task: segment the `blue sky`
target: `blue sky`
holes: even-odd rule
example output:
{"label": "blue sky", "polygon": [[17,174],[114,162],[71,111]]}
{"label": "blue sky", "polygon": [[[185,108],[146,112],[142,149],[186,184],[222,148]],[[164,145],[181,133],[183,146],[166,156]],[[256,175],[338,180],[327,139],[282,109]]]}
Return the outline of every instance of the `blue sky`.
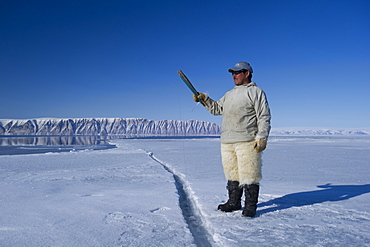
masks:
{"label": "blue sky", "polygon": [[221,116],[212,116],[201,106],[194,103],[190,92],[183,83],[176,72],[181,68],[200,92],[207,92],[215,101],[233,87],[233,81],[227,70],[239,61],[249,61],[254,69],[253,80],[266,92],[272,113],[272,127],[320,127],[353,128],[370,127],[370,48],[370,0],[360,0],[290,1],[286,0],[222,1],[175,1],[146,0],[126,1],[65,0],[13,1],[0,0],[0,74],[1,96],[0,119],[11,118],[20,119],[45,117],[66,118],[93,117],[136,117],[158,120],[168,119],[181,120],[193,119],[221,123]]}

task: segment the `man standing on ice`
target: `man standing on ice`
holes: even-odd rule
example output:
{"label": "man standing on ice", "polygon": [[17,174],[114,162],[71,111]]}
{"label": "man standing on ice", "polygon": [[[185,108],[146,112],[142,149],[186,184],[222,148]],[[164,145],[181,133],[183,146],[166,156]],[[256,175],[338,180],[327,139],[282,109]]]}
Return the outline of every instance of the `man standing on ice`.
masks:
{"label": "man standing on ice", "polygon": [[241,200],[244,187],[245,197],[245,206],[241,215],[248,217],[254,217],[256,213],[259,191],[259,182],[262,177],[262,171],[261,152],[266,148],[267,140],[270,130],[270,121],[271,117],[268,102],[265,94],[263,90],[257,87],[256,83],[251,81],[253,70],[249,63],[245,62],[238,62],[234,67],[228,70],[232,75],[235,85],[235,87],[224,95],[220,100],[214,101],[205,94],[199,92],[197,96],[193,95],[196,102],[200,99],[207,110],[214,115],[222,115],[221,152],[222,162],[227,183],[229,198],[227,202],[218,206],[218,209],[225,212],[231,212],[241,209]]}

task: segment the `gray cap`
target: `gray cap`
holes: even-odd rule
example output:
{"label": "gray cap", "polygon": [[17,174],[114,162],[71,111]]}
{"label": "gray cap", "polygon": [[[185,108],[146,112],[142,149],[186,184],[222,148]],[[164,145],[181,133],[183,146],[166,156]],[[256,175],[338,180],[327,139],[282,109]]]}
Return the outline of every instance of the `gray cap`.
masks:
{"label": "gray cap", "polygon": [[239,71],[245,69],[243,70],[247,70],[251,72],[252,74],[253,72],[253,70],[251,66],[248,62],[239,62],[237,63],[236,63],[234,67],[229,69],[228,72]]}

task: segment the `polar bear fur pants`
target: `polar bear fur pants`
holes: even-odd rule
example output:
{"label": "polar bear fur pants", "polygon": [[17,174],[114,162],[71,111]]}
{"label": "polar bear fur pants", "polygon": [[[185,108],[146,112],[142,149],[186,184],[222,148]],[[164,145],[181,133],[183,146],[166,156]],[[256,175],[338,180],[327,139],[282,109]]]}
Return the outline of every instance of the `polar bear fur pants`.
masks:
{"label": "polar bear fur pants", "polygon": [[221,150],[222,162],[225,176],[228,181],[239,181],[240,186],[254,184],[258,184],[262,177],[262,168],[261,153],[257,153],[254,147],[254,141],[249,142],[227,143],[221,143]]}

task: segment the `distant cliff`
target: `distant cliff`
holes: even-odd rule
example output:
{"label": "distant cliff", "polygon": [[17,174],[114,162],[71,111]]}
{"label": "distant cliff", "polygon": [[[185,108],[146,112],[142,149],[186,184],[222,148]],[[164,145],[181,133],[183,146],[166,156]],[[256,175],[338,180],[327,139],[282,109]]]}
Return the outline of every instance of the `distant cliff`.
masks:
{"label": "distant cliff", "polygon": [[[150,136],[217,136],[221,134],[221,129],[219,125],[205,121],[191,120],[187,121],[173,120],[165,120],[155,121],[142,118],[80,118],[62,119],[52,118],[48,119],[44,118],[38,119],[27,119],[23,120],[7,119],[0,119],[0,136],[6,136],[15,135],[19,136],[26,135],[45,136],[52,135],[56,136],[101,135]],[[294,136],[351,135],[370,135],[370,128],[357,129],[321,128],[272,128],[270,136]]]}
{"label": "distant cliff", "polygon": [[0,135],[54,135],[61,136],[84,135],[126,135],[149,136],[194,136],[219,135],[221,131],[219,125],[212,123],[203,121],[191,120],[187,121],[173,120],[164,120],[156,121],[140,118],[93,118],[49,119],[40,118],[40,119],[17,120],[7,119],[0,119]]}
{"label": "distant cliff", "polygon": [[356,135],[361,135],[365,136],[370,135],[370,128],[356,128],[358,129],[352,128],[310,128],[294,127],[296,128],[290,127],[292,128],[273,128],[271,131],[271,135],[278,136],[334,136],[343,135],[341,136]]}

